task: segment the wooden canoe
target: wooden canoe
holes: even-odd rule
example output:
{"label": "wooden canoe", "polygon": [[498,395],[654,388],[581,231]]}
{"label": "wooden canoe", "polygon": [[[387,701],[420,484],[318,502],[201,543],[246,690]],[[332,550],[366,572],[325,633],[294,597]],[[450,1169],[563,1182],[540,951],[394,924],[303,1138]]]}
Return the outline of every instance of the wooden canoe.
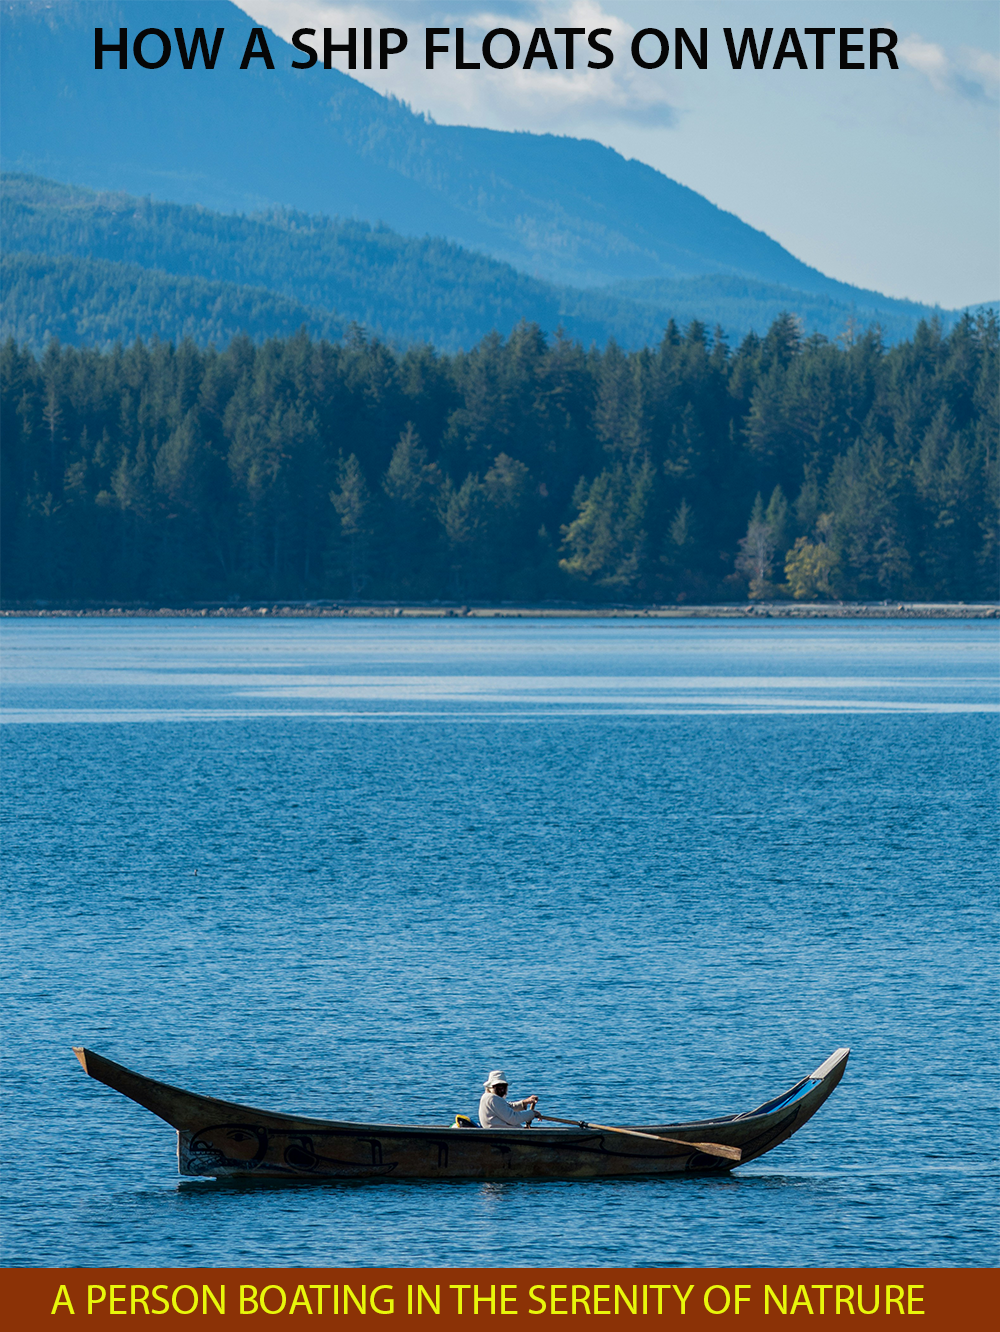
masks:
{"label": "wooden canoe", "polygon": [[[643,1137],[595,1127],[492,1130],[329,1121],[261,1110],[192,1093],[142,1076],[87,1049],[73,1048],[87,1074],[150,1110],[177,1130],[179,1174],[202,1177],[242,1177],[326,1180],[389,1177],[396,1179],[472,1178],[484,1179],[577,1178],[729,1171],[734,1160],[706,1154],[684,1143],[708,1142],[741,1149],[741,1163],[756,1159],[786,1140],[813,1116],[841,1080],[850,1049],[838,1049],[812,1073],[781,1095],[748,1112],[682,1124],[628,1125]],[[655,1141],[658,1134],[676,1141]]]}

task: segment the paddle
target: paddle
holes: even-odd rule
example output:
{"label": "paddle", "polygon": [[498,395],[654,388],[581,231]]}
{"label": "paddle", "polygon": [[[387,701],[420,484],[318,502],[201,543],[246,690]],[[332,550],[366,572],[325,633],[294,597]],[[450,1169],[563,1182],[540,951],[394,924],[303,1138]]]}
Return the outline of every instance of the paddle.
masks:
{"label": "paddle", "polygon": [[699,1142],[690,1142],[660,1135],[584,1121],[577,1121],[539,1114],[536,1110],[537,1119],[574,1126],[583,1129],[592,1128],[620,1134],[651,1139],[684,1146],[703,1153],[740,1161],[742,1154],[741,1149],[718,1144]]}

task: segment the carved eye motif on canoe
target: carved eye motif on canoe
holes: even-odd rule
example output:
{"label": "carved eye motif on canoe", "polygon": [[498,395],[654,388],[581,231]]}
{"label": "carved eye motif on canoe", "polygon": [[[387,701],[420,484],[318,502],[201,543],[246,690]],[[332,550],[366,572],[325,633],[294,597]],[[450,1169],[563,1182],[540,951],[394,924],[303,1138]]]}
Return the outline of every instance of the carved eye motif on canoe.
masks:
{"label": "carved eye motif on canoe", "polygon": [[199,1131],[192,1139],[190,1151],[195,1152],[213,1151],[220,1153],[227,1162],[246,1163],[261,1161],[267,1152],[268,1138],[267,1129],[250,1125],[227,1124],[213,1126]]}

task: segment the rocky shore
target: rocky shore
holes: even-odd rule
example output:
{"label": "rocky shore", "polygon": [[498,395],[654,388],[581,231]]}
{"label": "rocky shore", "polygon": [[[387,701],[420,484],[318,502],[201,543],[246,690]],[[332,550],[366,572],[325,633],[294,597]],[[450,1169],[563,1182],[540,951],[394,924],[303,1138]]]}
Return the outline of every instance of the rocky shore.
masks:
{"label": "rocky shore", "polygon": [[931,603],[909,602],[848,603],[792,603],[786,602],[714,605],[599,605],[576,603],[517,604],[337,602],[254,602],[242,604],[198,604],[186,606],[158,607],[149,604],[91,605],[11,605],[0,609],[0,617],[61,618],[87,617],[106,618],[479,618],[604,618],[659,619],[713,618],[940,619],[979,619],[1000,617],[1000,603]]}

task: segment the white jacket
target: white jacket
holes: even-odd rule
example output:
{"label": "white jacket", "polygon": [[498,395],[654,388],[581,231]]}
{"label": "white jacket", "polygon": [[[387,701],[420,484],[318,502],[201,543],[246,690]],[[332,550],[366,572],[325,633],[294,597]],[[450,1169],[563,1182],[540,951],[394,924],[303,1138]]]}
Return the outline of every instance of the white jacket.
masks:
{"label": "white jacket", "polygon": [[511,1102],[488,1090],[482,1095],[479,1106],[479,1120],[482,1127],[486,1129],[516,1127],[523,1127],[530,1123],[535,1116],[535,1111],[526,1100]]}

